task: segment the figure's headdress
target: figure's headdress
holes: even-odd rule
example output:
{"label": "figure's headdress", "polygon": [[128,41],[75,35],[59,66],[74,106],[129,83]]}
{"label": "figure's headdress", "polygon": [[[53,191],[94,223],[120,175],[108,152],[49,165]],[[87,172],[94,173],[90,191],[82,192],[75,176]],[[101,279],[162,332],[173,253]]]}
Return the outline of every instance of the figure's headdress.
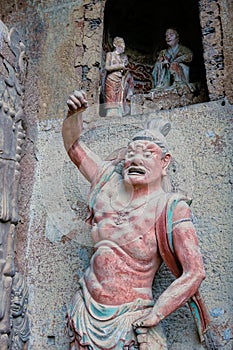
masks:
{"label": "figure's headdress", "polygon": [[171,124],[167,121],[162,119],[163,118],[157,118],[159,119],[154,119],[149,122],[146,126],[146,129],[139,132],[134,136],[133,137],[131,141],[142,140],[147,140],[153,142],[159,146],[162,150],[164,155],[169,152],[168,151],[168,147],[167,142],[165,137],[166,137],[169,132],[171,128]]}

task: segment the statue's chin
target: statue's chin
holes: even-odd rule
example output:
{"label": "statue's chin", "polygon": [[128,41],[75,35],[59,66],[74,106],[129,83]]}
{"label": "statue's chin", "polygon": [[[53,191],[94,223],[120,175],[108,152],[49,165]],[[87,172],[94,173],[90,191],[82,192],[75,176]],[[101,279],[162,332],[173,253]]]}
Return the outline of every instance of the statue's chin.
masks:
{"label": "statue's chin", "polygon": [[141,175],[137,174],[133,175],[128,175],[128,174],[124,176],[124,180],[126,184],[129,184],[133,186],[136,185],[148,185],[148,180],[147,180],[145,175]]}

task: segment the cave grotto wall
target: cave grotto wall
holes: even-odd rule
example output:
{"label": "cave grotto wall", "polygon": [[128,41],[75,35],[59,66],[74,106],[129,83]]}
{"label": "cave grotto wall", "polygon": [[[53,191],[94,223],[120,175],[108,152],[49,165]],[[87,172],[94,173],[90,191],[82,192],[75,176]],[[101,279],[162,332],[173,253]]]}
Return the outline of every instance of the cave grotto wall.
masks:
{"label": "cave grotto wall", "polygon": [[[68,340],[64,332],[66,306],[77,287],[77,281],[88,264],[92,249],[91,239],[83,222],[86,215],[87,184],[77,173],[64,152],[60,131],[62,120],[66,112],[66,98],[74,88],[86,89],[91,107],[85,118],[85,137],[96,152],[105,157],[121,144],[156,114],[128,117],[119,120],[99,117],[100,72],[102,67],[102,45],[104,8],[105,1],[81,1],[61,0],[35,1],[2,0],[0,4],[1,21],[9,28],[16,27],[26,48],[28,67],[25,83],[24,106],[26,136],[21,165],[19,212],[19,222],[17,226],[17,262],[20,270],[26,278],[29,289],[29,313],[31,334],[28,348],[35,350],[50,349],[63,350],[68,349]],[[215,331],[215,339],[220,348],[232,349],[232,286],[231,282],[232,258],[231,254],[232,238],[231,232],[232,212],[230,208],[232,201],[230,193],[232,181],[230,177],[232,136],[232,59],[232,2],[225,0],[211,1],[203,0],[199,2],[205,71],[209,102],[157,113],[156,116],[163,116],[171,121],[173,128],[169,139],[174,157],[171,172],[174,188],[187,191],[193,198],[193,210],[201,248],[203,253],[207,276],[202,286],[202,291],[211,314]],[[165,320],[166,332],[171,350],[201,349],[196,336],[193,321],[186,307]],[[155,287],[155,294],[167,286],[164,277],[170,280],[169,272],[161,270],[161,277]]]}

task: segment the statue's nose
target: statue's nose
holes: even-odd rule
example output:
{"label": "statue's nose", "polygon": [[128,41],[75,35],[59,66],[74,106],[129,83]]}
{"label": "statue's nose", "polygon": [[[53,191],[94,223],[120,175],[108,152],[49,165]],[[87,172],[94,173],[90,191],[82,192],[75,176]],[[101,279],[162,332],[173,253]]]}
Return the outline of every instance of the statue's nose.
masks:
{"label": "statue's nose", "polygon": [[20,300],[18,296],[15,296],[14,299],[14,304],[19,305],[20,305]]}
{"label": "statue's nose", "polygon": [[131,165],[138,165],[136,166],[141,165],[143,164],[142,156],[139,154],[135,155],[134,156],[131,160]]}

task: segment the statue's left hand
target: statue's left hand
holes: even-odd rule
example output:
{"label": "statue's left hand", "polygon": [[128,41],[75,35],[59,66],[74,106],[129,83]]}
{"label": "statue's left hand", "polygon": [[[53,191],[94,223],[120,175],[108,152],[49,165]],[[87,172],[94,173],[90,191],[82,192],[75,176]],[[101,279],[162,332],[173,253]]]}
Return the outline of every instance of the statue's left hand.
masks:
{"label": "statue's left hand", "polygon": [[139,344],[140,348],[140,350],[149,350],[147,339],[147,336],[148,328],[155,326],[160,322],[161,318],[160,316],[159,316],[155,313],[153,308],[151,308],[149,312],[134,322],[132,325],[137,335],[137,340]]}
{"label": "statue's left hand", "polygon": [[149,328],[155,326],[163,319],[162,315],[160,315],[153,310],[155,309],[152,308],[149,313],[148,313],[137,320],[132,324],[134,329],[141,328],[141,327],[145,328]]}
{"label": "statue's left hand", "polygon": [[135,329],[135,332],[137,337],[137,341],[139,345],[139,349],[142,350],[150,350],[148,342],[148,338],[147,334],[148,330],[147,328],[139,328]]}

